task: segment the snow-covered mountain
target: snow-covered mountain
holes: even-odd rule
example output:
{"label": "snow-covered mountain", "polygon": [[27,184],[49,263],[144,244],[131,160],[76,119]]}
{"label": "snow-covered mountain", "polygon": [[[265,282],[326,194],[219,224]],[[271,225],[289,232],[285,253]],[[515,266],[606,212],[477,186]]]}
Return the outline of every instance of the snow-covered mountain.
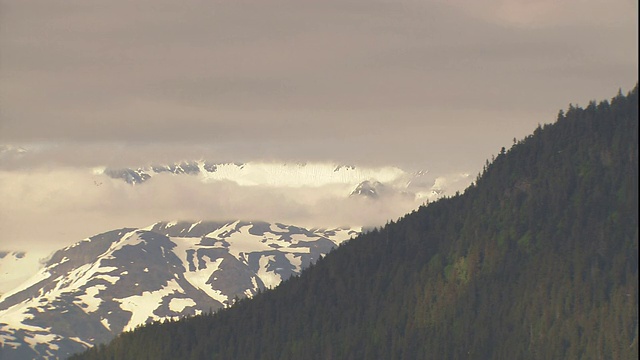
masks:
{"label": "snow-covered mountain", "polygon": [[381,198],[378,190],[384,189],[385,194],[399,194],[408,195],[420,200],[431,200],[463,190],[468,184],[470,179],[468,174],[448,174],[436,177],[425,170],[410,172],[393,166],[379,167],[362,167],[348,166],[332,163],[276,163],[260,162],[238,163],[215,163],[202,160],[198,161],[188,161],[167,165],[157,165],[135,168],[122,168],[118,169],[101,167],[93,168],[94,175],[105,175],[114,179],[120,179],[132,185],[139,185],[160,174],[187,175],[195,177],[206,184],[218,181],[228,181],[241,186],[264,186],[276,188],[315,188],[327,185],[347,185],[351,190],[343,196],[361,195],[373,199]]}
{"label": "snow-covered mountain", "polygon": [[[46,244],[67,242],[65,233],[83,228],[83,233],[92,233],[98,224],[107,229],[119,227],[123,219],[135,224],[148,224],[159,218],[268,219],[273,223],[245,222],[158,223],[146,228],[127,228],[104,233],[58,251],[45,262],[38,262],[43,253],[13,251],[20,241],[6,238],[12,252],[0,253],[0,313],[0,359],[60,357],[110,339],[120,332],[149,321],[210,311],[232,304],[236,297],[251,296],[261,288],[272,287],[303,268],[341,242],[356,234],[360,226],[377,226],[416,207],[425,201],[451,194],[467,183],[466,174],[435,176],[426,171],[410,172],[394,167],[358,167],[327,163],[220,163],[193,161],[173,164],[121,169],[83,167],[51,171],[46,167],[33,171],[8,170],[0,174],[6,177],[4,192],[13,201],[6,204],[22,210],[29,223],[48,223],[36,238],[48,239]],[[319,230],[278,224],[274,221],[332,227],[336,224],[348,224],[355,229]],[[20,239],[34,238],[31,232],[39,229],[24,230],[17,218],[4,224],[18,224],[8,233],[21,234]],[[12,148],[4,152],[24,156],[24,151]]]}
{"label": "snow-covered mountain", "polygon": [[361,183],[351,192],[350,196],[358,196],[375,199],[379,198],[379,196],[385,192],[386,188],[383,184],[377,181],[370,181],[366,180]]}
{"label": "snow-covered mountain", "polygon": [[331,163],[275,163],[259,162],[237,163],[215,163],[202,161],[188,161],[167,165],[154,165],[145,167],[116,169],[110,168],[95,168],[93,173],[106,175],[113,178],[121,179],[131,184],[140,184],[159,174],[166,173],[179,175],[183,174],[197,176],[204,182],[208,182],[225,180],[234,182],[242,186],[253,186],[262,185],[278,187],[301,187],[305,186],[314,187],[330,184],[356,184],[366,180],[374,179],[387,183],[405,180],[413,175],[395,167],[381,167],[375,168],[348,166]]}
{"label": "snow-covered mountain", "polygon": [[234,221],[236,222],[161,222],[143,229],[125,228],[97,235],[56,252],[33,277],[0,298],[0,359],[50,358],[63,358],[69,354],[82,350],[93,344],[107,341],[119,333],[151,321],[197,314],[232,305],[234,299],[253,295],[260,289],[273,287],[310,264],[342,242],[356,235],[359,231],[352,229],[309,229],[276,223]]}

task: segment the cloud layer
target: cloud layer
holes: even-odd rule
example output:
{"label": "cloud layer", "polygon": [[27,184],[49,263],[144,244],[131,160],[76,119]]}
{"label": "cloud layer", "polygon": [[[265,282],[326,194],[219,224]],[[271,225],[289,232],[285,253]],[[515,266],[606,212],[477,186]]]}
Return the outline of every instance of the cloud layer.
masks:
{"label": "cloud layer", "polygon": [[525,136],[538,124],[551,121],[558,110],[572,103],[610,96],[620,87],[628,90],[637,80],[637,2],[626,0],[523,1],[519,0],[457,1],[376,0],[320,1],[135,1],[91,2],[72,0],[2,1],[0,71],[0,143],[42,142],[140,145],[163,144],[165,148],[194,144],[212,149],[220,156],[341,159],[409,163],[432,166],[442,151],[455,163],[479,164],[514,137]]}
{"label": "cloud layer", "polygon": [[[90,168],[39,167],[28,170],[20,169],[0,171],[0,227],[2,231],[0,249],[50,251],[104,231],[125,227],[144,227],[163,220],[258,220],[287,223],[311,227],[378,226],[395,219],[416,208],[428,199],[397,191],[384,192],[379,199],[349,196],[355,184],[335,182],[319,186],[276,186],[262,185],[244,186],[230,180],[205,182],[197,176],[160,173],[143,183],[133,186],[120,179],[113,179],[103,174],[92,173]],[[439,178],[426,182],[452,193],[466,186],[470,179],[452,176],[447,179]]]}

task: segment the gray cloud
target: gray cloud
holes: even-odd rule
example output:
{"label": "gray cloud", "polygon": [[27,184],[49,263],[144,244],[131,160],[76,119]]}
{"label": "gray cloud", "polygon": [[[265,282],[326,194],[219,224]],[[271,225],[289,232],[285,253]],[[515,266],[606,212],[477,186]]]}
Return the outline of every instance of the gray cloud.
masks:
{"label": "gray cloud", "polygon": [[[442,130],[445,136],[453,136],[474,122],[490,123],[523,118],[511,136],[527,134],[536,123],[554,120],[548,116],[571,102],[585,102],[596,96],[609,96],[620,87],[632,87],[637,78],[637,21],[634,2],[620,1],[569,1],[564,7],[556,2],[494,1],[397,1],[277,1],[203,2],[194,0],[179,3],[166,1],[114,1],[108,2],[56,1],[2,2],[0,93],[3,105],[0,117],[0,142],[30,141],[213,142],[231,141],[264,143],[309,138],[318,142],[337,136],[347,150],[354,133],[365,130],[374,138],[383,137],[392,128],[408,140],[421,140],[403,127],[412,127],[425,132],[432,125],[445,122],[454,126]],[[403,140],[394,143],[402,149]]]}

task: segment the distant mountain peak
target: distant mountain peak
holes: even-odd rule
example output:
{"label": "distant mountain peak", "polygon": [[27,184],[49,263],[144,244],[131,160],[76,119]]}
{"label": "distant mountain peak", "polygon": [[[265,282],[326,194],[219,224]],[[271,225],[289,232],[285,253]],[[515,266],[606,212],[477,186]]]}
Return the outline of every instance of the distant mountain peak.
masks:
{"label": "distant mountain peak", "polygon": [[[330,229],[311,229],[279,223],[234,220],[230,221],[162,221],[140,229],[124,228],[97,235],[57,251],[31,279],[0,298],[0,339],[4,345],[3,355],[21,358],[40,358],[48,355],[62,357],[82,350],[93,344],[109,340],[119,333],[151,321],[199,314],[231,305],[235,299],[254,295],[261,289],[272,288],[317,260],[339,244],[359,234],[359,229],[342,228]],[[14,258],[28,257],[29,253],[0,252],[0,265]]]}
{"label": "distant mountain peak", "polygon": [[377,199],[386,190],[384,184],[378,181],[372,180],[366,180],[357,185],[357,187],[350,193],[350,197],[354,197],[356,196],[368,198],[373,199]]}
{"label": "distant mountain peak", "polygon": [[376,178],[385,183],[397,182],[410,174],[396,167],[358,168],[354,166],[329,163],[275,163],[259,162],[237,163],[213,163],[209,161],[201,160],[197,161],[185,161],[173,164],[163,165],[156,165],[134,168],[94,168],[94,174],[103,174],[115,179],[121,179],[133,185],[145,182],[159,174],[165,173],[177,175],[187,174],[197,176],[204,182],[224,180],[247,186],[263,185],[270,186],[298,187],[305,186],[316,187],[331,184],[356,184],[371,178]]}

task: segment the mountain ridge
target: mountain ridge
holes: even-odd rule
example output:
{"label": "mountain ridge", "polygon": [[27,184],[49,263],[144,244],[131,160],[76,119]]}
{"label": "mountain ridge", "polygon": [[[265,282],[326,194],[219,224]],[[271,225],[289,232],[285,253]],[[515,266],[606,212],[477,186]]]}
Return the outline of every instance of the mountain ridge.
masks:
{"label": "mountain ridge", "polygon": [[289,187],[293,188],[308,187],[313,188],[331,185],[344,185],[352,187],[351,193],[370,183],[382,184],[390,191],[412,195],[416,198],[433,200],[451,191],[461,190],[458,184],[447,190],[447,182],[468,184],[465,180],[470,176],[466,173],[455,173],[434,177],[426,170],[410,172],[393,166],[371,167],[362,167],[325,162],[305,163],[248,162],[244,163],[215,163],[204,160],[196,160],[164,165],[152,165],[135,168],[116,168],[98,167],[93,169],[93,175],[104,175],[114,179],[120,179],[131,185],[141,185],[159,175],[165,174],[193,176],[205,183],[220,181],[230,181],[241,186]]}

